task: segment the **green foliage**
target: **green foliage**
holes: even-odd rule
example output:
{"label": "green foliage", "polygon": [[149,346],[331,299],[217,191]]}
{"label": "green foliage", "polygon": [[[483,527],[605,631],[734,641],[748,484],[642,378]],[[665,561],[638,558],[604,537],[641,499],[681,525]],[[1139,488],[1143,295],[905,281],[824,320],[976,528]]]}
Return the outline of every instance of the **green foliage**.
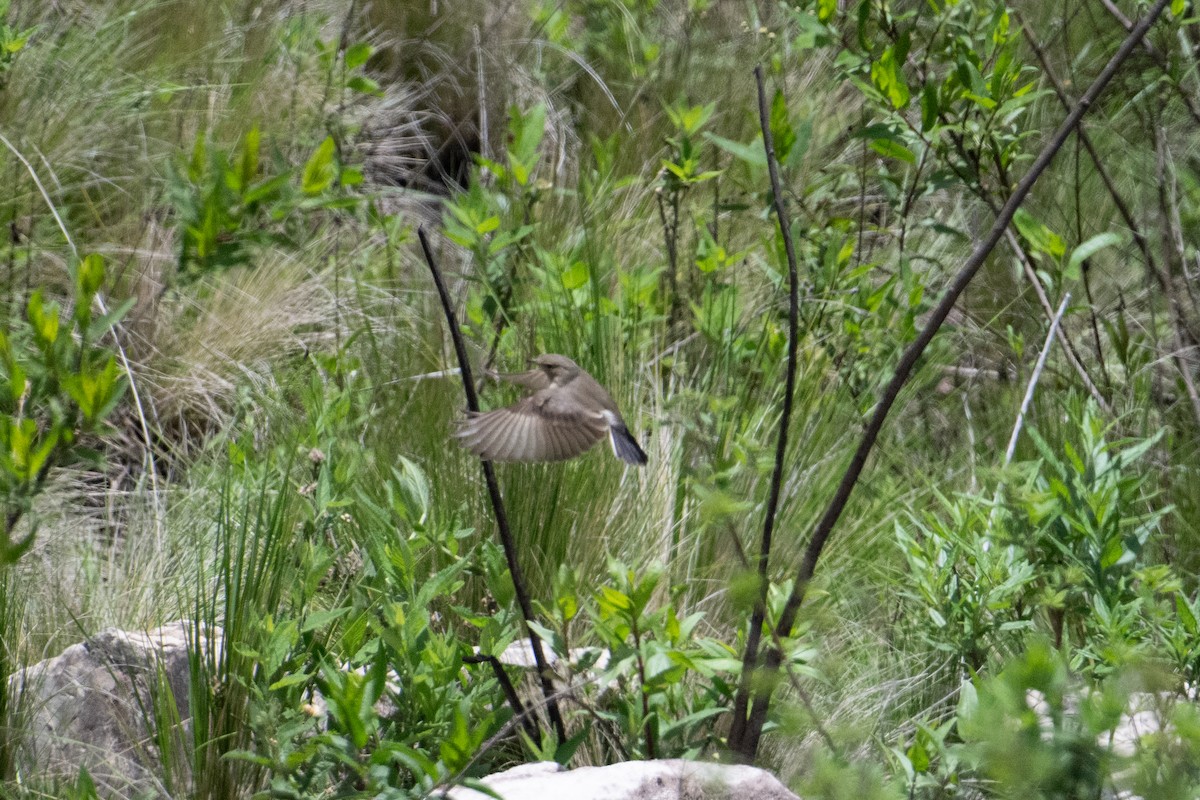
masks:
{"label": "green foliage", "polygon": [[1029,432],[1042,458],[1016,468],[1021,478],[1007,507],[967,496],[954,501],[942,500],[941,513],[896,526],[896,534],[908,563],[909,579],[903,595],[916,605],[919,635],[971,674],[984,668],[992,659],[1018,649],[1027,631],[1039,628],[1072,653],[1072,668],[1099,675],[1152,653],[1173,623],[1176,598],[1169,569],[1146,562],[1144,548],[1170,509],[1137,510],[1146,506],[1145,475],[1137,466],[1160,437],[1119,444],[1107,442],[1104,424],[1091,403],[1072,406],[1071,420],[1078,436],[1051,446],[1035,429]]}
{"label": "green foliage", "polygon": [[1079,439],[1051,447],[1035,430],[1030,432],[1041,457],[1038,473],[1025,482],[1018,496],[1020,512],[1012,522],[1007,541],[1020,542],[1030,551],[1037,576],[1038,604],[1046,608],[1056,643],[1068,641],[1078,649],[1071,665],[1088,671],[1109,669],[1133,657],[1147,632],[1138,621],[1159,601],[1154,595],[1169,574],[1154,575],[1166,567],[1151,569],[1145,558],[1145,545],[1157,534],[1168,507],[1148,508],[1143,493],[1146,474],[1136,466],[1159,440],[1159,435],[1135,442],[1108,443],[1105,436],[1106,426],[1091,403],[1073,413]]}
{"label": "green foliage", "polygon": [[21,30],[11,25],[11,0],[0,0],[0,90],[7,84],[8,74],[12,68],[17,57],[25,48],[31,38],[37,31],[36,27]]}
{"label": "green foliage", "polygon": [[[164,790],[199,797],[410,797],[524,758],[600,763],[626,757],[719,755],[746,612],[759,590],[752,549],[771,470],[787,331],[784,244],[776,226],[749,66],[766,65],[770,122],[801,279],[800,365],[769,591],[768,625],[778,620],[797,561],[899,356],[1062,112],[1022,39],[1022,26],[1045,48],[1069,98],[1077,97],[1124,34],[1110,19],[987,2],[730,4],[571,0],[434,20],[378,5],[360,15],[334,5],[92,2],[79,18],[0,0],[0,102],[11,186],[0,214],[10,229],[0,284],[8,317],[0,326],[0,477],[6,511],[24,525],[51,469],[89,465],[118,438],[106,425],[124,397],[123,371],[99,343],[113,319],[94,319],[90,297],[106,282],[103,262],[91,255],[78,267],[75,303],[58,302],[44,275],[63,259],[62,233],[112,255],[111,280],[145,300],[129,321],[131,369],[144,371],[149,438],[173,459],[154,477],[122,459],[119,490],[59,504],[79,551],[54,541],[52,579],[33,558],[0,573],[1,674],[75,633],[49,628],[84,605],[78,628],[186,615],[225,629],[227,647],[214,653],[198,628],[193,653],[194,738],[179,742],[171,708],[153,708]],[[1195,430],[1187,370],[1200,327],[1189,291],[1200,194],[1190,150],[1194,18],[1177,2],[1170,34],[1151,37],[1163,63],[1147,55],[1089,111],[1088,131],[1160,263],[1141,266],[1082,142],[1063,152],[1013,224],[1048,296],[1074,292],[1063,328],[1116,414],[1047,399],[1071,395],[1076,379],[1055,345],[1029,418],[1036,430],[1017,465],[992,474],[1023,377],[1046,321],[1006,257],[985,265],[905,391],[834,534],[772,690],[784,704],[805,692],[805,709],[776,708],[761,755],[815,796],[1195,796],[1196,722],[1182,688],[1200,680]],[[474,461],[446,441],[461,406],[417,254],[402,244],[408,197],[366,179],[477,133],[489,144],[466,188],[441,202],[442,231],[466,256],[443,264],[464,285],[465,331],[486,366],[511,369],[536,352],[567,352],[606,384],[653,458],[635,474],[598,451],[568,464],[497,467],[526,568],[542,601],[538,628],[572,681],[568,742],[522,735],[491,673],[462,659],[524,640]],[[226,382],[233,425],[180,434],[174,392],[215,378]],[[1103,740],[1138,695],[1152,695],[1166,725],[1132,754],[1116,753]],[[271,309],[240,299],[272,274],[229,269],[268,261],[307,287]],[[300,306],[330,311],[275,323],[292,345],[261,356],[226,346],[220,331],[246,338]],[[13,781],[17,732],[0,740],[0,793],[31,794]],[[157,350],[194,334],[205,357],[160,367]],[[177,272],[159,275],[156,223],[174,225]],[[142,522],[146,480],[165,486],[152,540]],[[91,798],[97,791],[84,770],[43,792]],[[486,34],[464,47],[445,33],[478,16]],[[104,518],[105,538],[76,536],[75,515]],[[68,476],[92,488],[100,477],[85,468]],[[187,603],[158,599],[182,581]],[[13,710],[0,682],[0,719]],[[33,538],[7,543],[10,560]],[[512,401],[488,386],[486,403]]]}
{"label": "green foliage", "polygon": [[17,523],[27,517],[53,468],[79,462],[95,462],[98,458],[87,437],[104,430],[107,420],[128,388],[114,353],[97,342],[126,314],[132,301],[96,318],[91,310],[105,278],[104,260],[98,255],[90,254],[75,267],[74,308],[64,322],[62,308],[38,290],[29,295],[24,323],[0,332],[0,496],[3,500],[4,525],[0,542],[0,570],[17,560],[32,545],[37,527],[36,519],[31,522],[28,532],[18,538]]}
{"label": "green foliage", "polygon": [[361,388],[352,381],[341,389],[314,379],[305,390],[306,421],[292,450],[307,454],[307,481],[298,490],[306,502],[298,525],[283,514],[271,516],[271,529],[255,536],[287,559],[262,576],[280,599],[253,612],[243,635],[262,630],[238,648],[248,667],[239,679],[246,686],[251,733],[226,758],[267,773],[270,797],[339,796],[420,796],[475,764],[481,744],[508,719],[495,680],[482,673],[468,676],[462,659],[473,652],[466,632],[482,634],[484,641],[510,642],[516,633],[511,617],[477,615],[458,604],[470,571],[484,558],[464,545],[472,534],[431,513],[428,478],[414,462],[403,460],[377,494],[361,487],[373,454],[348,445],[346,434],[369,421],[370,413],[356,402]]}
{"label": "green foliage", "polygon": [[1065,659],[1045,639],[1034,638],[1024,652],[1009,660],[995,676],[963,683],[954,716],[937,726],[920,723],[907,748],[893,748],[890,755],[906,776],[910,797],[939,798],[968,795],[981,790],[994,797],[1083,798],[1130,791],[1144,797],[1189,797],[1200,784],[1195,758],[1199,745],[1192,704],[1168,692],[1136,691],[1155,685],[1152,670],[1129,667],[1092,686],[1084,683],[1071,673]]}
{"label": "green foliage", "polygon": [[[719,743],[713,732],[712,719],[724,712],[730,696],[731,676],[738,668],[735,653],[720,642],[693,636],[704,615],[697,613],[680,619],[671,605],[655,608],[651,601],[660,589],[661,570],[652,570],[639,577],[625,565],[615,561],[609,564],[609,584],[598,589],[592,614],[599,643],[608,650],[610,660],[598,679],[640,693],[639,699],[629,691],[617,691],[608,707],[597,715],[617,727],[626,743],[638,742],[630,754],[638,757],[700,756]],[[699,688],[690,684],[695,680],[702,682]],[[638,743],[639,730],[644,735]]]}
{"label": "green foliage", "polygon": [[[721,742],[713,722],[725,712],[740,664],[733,649],[719,640],[697,635],[705,616],[697,612],[681,618],[675,608],[683,586],[667,593],[662,568],[652,568],[640,574],[618,560],[609,560],[608,581],[591,593],[582,589],[579,575],[565,564],[559,567],[554,584],[555,607],[544,612],[554,627],[538,629],[558,657],[571,659],[576,676],[575,697],[584,710],[576,716],[585,726],[580,734],[592,732],[584,745],[595,758],[699,757],[720,751]],[[670,594],[675,601],[664,601],[663,596]]]}
{"label": "green foliage", "polygon": [[180,250],[177,280],[182,286],[212,273],[253,263],[255,250],[270,246],[292,248],[304,239],[303,230],[314,213],[351,208],[360,201],[339,191],[339,186],[361,182],[361,171],[339,165],[333,138],[326,137],[298,171],[275,157],[270,165],[262,163],[262,144],[259,126],[254,126],[245,134],[235,152],[230,153],[214,145],[203,133],[197,137],[186,165],[169,167],[168,186],[180,229]]}

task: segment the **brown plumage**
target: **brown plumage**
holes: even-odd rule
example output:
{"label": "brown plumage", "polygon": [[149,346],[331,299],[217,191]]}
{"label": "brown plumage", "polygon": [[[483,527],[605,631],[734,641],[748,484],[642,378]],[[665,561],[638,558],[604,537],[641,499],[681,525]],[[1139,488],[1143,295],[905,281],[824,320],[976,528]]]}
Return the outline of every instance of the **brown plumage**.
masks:
{"label": "brown plumage", "polygon": [[534,392],[511,406],[487,412],[467,415],[456,434],[464,447],[485,460],[531,462],[565,460],[582,454],[607,435],[615,455],[630,464],[644,465],[648,458],[628,430],[611,396],[599,383],[570,359],[562,355],[546,354],[530,360],[535,368],[527,372],[499,376]]}

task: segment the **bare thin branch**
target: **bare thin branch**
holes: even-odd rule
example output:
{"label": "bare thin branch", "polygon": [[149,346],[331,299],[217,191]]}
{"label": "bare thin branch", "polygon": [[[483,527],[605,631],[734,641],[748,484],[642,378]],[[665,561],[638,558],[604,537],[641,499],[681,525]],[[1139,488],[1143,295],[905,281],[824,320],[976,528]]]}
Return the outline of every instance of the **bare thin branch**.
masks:
{"label": "bare thin branch", "polygon": [[759,593],[751,618],[739,687],[735,700],[733,722],[729,739],[730,746],[748,760],[753,758],[753,749],[746,750],[746,712],[750,701],[752,686],[751,680],[759,655],[758,651],[764,622],[769,582],[768,576],[769,560],[785,465],[790,420],[792,413],[797,357],[799,304],[797,263],[774,146],[761,64],[754,71],[757,87],[760,122],[777,220],[784,243],[788,266],[789,288],[788,341],[785,386],[772,478],[764,518],[758,565]]}
{"label": "bare thin branch", "polygon": [[[790,634],[821,554],[854,489],[887,417],[923,352],[935,336],[956,302],[1000,240],[1015,213],[1083,117],[1151,26],[1157,21],[1170,0],[1158,0],[1119,48],[1039,154],[1002,208],[992,227],[951,282],[923,329],[901,356],[892,378],[884,389],[873,414],[828,507],[816,526],[799,568],[795,585],[782,613],[777,630],[785,638]],[[766,680],[756,694],[744,737],[739,743],[739,754],[756,754],[771,699],[770,680]],[[767,653],[763,669],[769,675],[777,673],[784,656],[777,646]]]}
{"label": "bare thin branch", "polygon": [[1070,298],[1069,291],[1063,298],[1057,310],[1054,314],[1044,343],[1027,386],[1006,450],[1003,463],[1006,467],[1011,461],[1015,453],[1016,446],[1038,382],[1043,370],[1056,333],[1063,315],[1068,305]]}
{"label": "bare thin branch", "polygon": [[[566,742],[565,728],[555,699],[549,668],[543,650],[542,641],[531,625],[535,617],[527,586],[517,556],[516,546],[509,527],[505,508],[493,466],[490,461],[484,460],[481,464],[497,524],[499,534],[537,668],[550,719],[560,742]],[[424,226],[418,227],[418,236],[439,296],[459,363],[461,376],[469,410],[474,412],[480,409],[471,373],[470,362],[449,294],[432,252]]]}
{"label": "bare thin branch", "polygon": [[[1006,239],[1021,263],[1027,279],[1031,285],[1048,320],[1055,319],[1055,311],[1028,255],[1010,226],[1005,232]],[[1111,405],[1099,390],[1079,356],[1073,343],[1067,333],[1055,324],[1059,337],[1063,344],[1064,354],[1089,393],[1105,414],[1112,414]]]}

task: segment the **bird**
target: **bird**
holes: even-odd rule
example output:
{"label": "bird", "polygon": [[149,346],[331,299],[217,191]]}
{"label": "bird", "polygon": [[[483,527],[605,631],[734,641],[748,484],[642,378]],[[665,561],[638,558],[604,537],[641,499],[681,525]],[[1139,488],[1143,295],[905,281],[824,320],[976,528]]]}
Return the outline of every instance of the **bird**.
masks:
{"label": "bird", "polygon": [[511,462],[543,462],[567,460],[583,454],[607,435],[615,456],[632,465],[641,466],[647,464],[647,456],[628,429],[615,403],[607,390],[570,358],[557,354],[544,354],[528,360],[534,368],[526,372],[496,376],[533,392],[511,406],[485,412],[470,412],[461,422],[455,435],[467,450],[485,460]]}

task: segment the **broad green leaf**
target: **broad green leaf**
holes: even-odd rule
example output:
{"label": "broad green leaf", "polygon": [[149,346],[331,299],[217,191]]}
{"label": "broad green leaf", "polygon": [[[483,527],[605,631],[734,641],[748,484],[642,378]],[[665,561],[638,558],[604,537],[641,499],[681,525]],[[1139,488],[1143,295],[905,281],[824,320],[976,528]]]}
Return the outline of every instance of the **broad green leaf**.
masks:
{"label": "broad green leaf", "polygon": [[776,91],[772,101],[770,112],[770,128],[774,142],[776,157],[781,162],[787,162],[797,137],[791,124],[785,99],[781,91]]}
{"label": "broad green leaf", "polygon": [[28,318],[38,342],[45,347],[52,346],[57,339],[60,323],[57,303],[45,304],[42,293],[39,289],[33,293],[28,302],[27,311]]}
{"label": "broad green leaf", "polygon": [[578,261],[571,265],[568,269],[563,272],[561,278],[564,288],[571,290],[577,289],[587,285],[589,278],[589,270],[586,263]]}
{"label": "broad green leaf", "polygon": [[763,168],[767,167],[767,160],[760,137],[753,144],[745,144],[706,132],[703,137],[719,148],[739,159],[753,166]]}
{"label": "broad green leaf", "polygon": [[376,96],[382,95],[382,91],[379,83],[373,79],[362,75],[354,75],[347,79],[346,84],[347,89],[362,94]]}
{"label": "broad green leaf", "polygon": [[344,59],[344,63],[347,69],[353,70],[365,64],[373,53],[373,48],[368,44],[364,42],[359,42],[348,47],[345,52]]}
{"label": "broad green leaf", "polygon": [[332,136],[327,136],[314,152],[305,165],[302,177],[302,191],[310,196],[319,194],[327,190],[332,184],[335,175],[333,164],[335,149],[335,144]]}
{"label": "broad green leaf", "polygon": [[881,155],[903,161],[912,164],[916,164],[916,155],[907,147],[894,140],[888,139],[875,139],[870,144],[871,148]]}
{"label": "broad green leaf", "polygon": [[1064,273],[1064,278],[1068,280],[1079,280],[1082,276],[1082,263],[1099,251],[1107,247],[1123,244],[1125,238],[1116,232],[1104,232],[1088,239],[1073,250]]}
{"label": "broad green leaf", "polygon": [[888,47],[871,66],[870,71],[871,80],[875,86],[887,99],[893,107],[898,110],[905,108],[909,102],[911,95],[894,48]]}
{"label": "broad green leaf", "polygon": [[103,284],[105,273],[105,269],[103,257],[95,253],[90,253],[83,258],[78,268],[77,275],[77,289],[81,303],[90,301]]}
{"label": "broad green leaf", "polygon": [[1056,259],[1061,258],[1065,252],[1065,245],[1060,237],[1022,208],[1017,210],[1013,217],[1013,222],[1021,234],[1030,244],[1037,251],[1047,254]]}
{"label": "broad green leaf", "polygon": [[1197,617],[1188,600],[1182,593],[1177,593],[1175,597],[1176,613],[1181,623],[1188,634],[1194,637],[1200,634],[1200,622],[1198,622]]}

